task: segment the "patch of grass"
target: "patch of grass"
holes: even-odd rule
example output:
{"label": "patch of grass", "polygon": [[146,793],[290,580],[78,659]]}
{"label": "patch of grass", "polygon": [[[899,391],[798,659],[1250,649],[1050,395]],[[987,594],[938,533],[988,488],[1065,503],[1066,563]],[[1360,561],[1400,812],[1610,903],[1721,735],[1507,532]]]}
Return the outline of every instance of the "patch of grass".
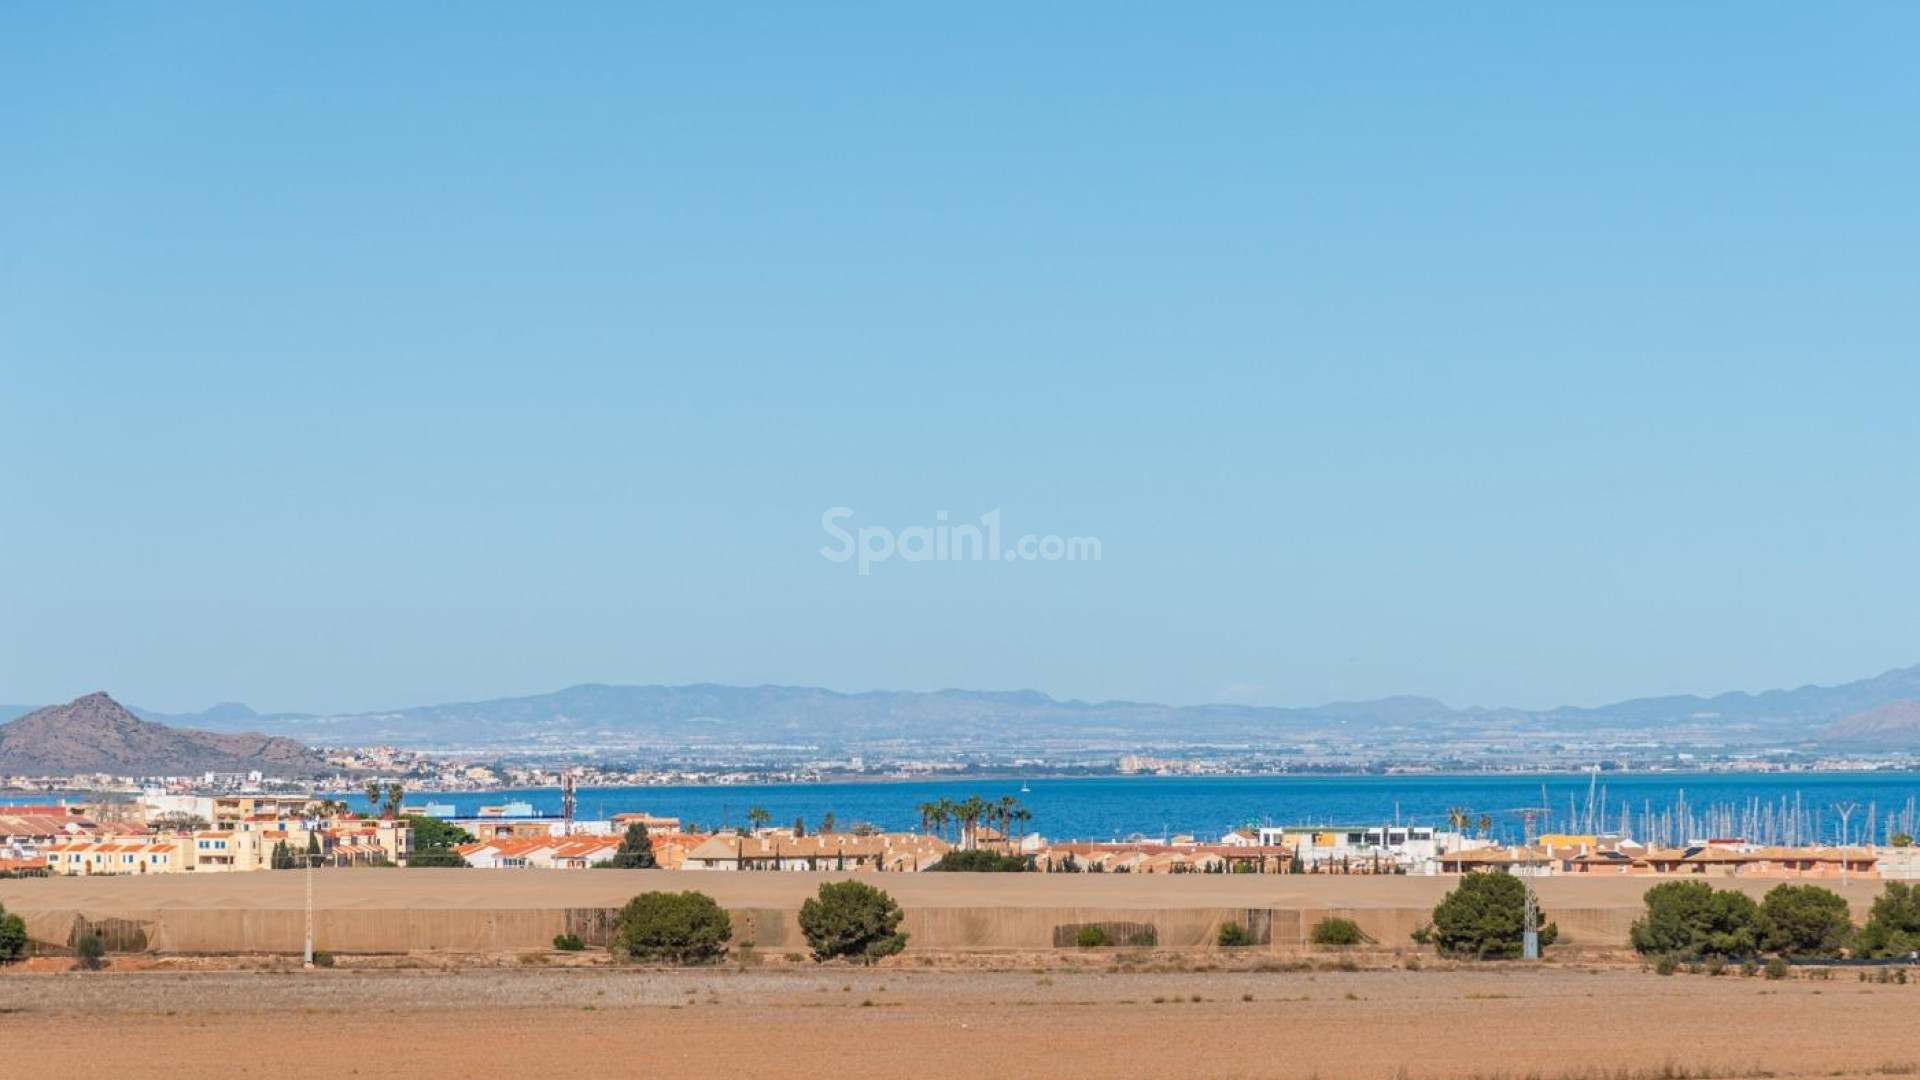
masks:
{"label": "patch of grass", "polygon": [[1766,1080],[1778,1074],[1756,1067],[1743,1069],[1687,1066],[1669,1061],[1655,1067],[1589,1066],[1549,1074],[1536,1070],[1521,1074],[1502,1071],[1470,1074],[1465,1080]]}

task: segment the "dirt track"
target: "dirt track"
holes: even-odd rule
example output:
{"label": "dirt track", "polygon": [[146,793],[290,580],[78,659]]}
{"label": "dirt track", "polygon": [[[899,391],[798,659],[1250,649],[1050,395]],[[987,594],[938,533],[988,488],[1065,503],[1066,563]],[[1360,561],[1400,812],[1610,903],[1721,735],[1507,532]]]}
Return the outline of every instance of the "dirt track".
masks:
{"label": "dirt track", "polygon": [[836,1080],[941,1080],[978,1077],[1109,1078],[1287,1078],[1443,1080],[1472,1077],[1586,1078],[1886,1076],[1920,1071],[1915,1031],[1920,985],[1861,985],[1847,976],[1828,982],[1656,976],[1633,970],[1546,969],[1432,971],[1228,973],[974,972],[827,969],[642,972],[599,969],[271,973],[0,974],[0,1040],[37,1080],[118,1076],[218,1080],[235,1077],[594,1078],[830,1077]]}

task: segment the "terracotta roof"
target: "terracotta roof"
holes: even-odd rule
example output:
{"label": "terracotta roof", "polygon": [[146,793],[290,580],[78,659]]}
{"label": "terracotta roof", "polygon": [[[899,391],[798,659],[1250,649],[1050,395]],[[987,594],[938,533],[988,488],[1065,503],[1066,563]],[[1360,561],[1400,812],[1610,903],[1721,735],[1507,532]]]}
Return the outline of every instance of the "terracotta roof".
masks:
{"label": "terracotta roof", "polygon": [[910,833],[884,833],[864,836],[849,834],[817,834],[804,837],[716,835],[689,851],[686,857],[691,860],[712,861],[783,859],[832,859],[840,857],[871,858],[895,852],[931,857],[944,853],[950,846],[938,839]]}

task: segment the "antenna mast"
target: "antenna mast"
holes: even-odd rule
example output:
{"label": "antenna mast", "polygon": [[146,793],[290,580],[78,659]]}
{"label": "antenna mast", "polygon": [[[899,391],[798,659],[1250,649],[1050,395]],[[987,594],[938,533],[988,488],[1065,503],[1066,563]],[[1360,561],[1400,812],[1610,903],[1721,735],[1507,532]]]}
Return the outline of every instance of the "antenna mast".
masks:
{"label": "antenna mast", "polygon": [[1525,904],[1523,926],[1523,959],[1536,960],[1540,959],[1538,904],[1534,881],[1534,843],[1536,820],[1552,813],[1550,806],[1514,808],[1505,812],[1521,816],[1523,824],[1523,843],[1524,859],[1522,877],[1525,893]]}

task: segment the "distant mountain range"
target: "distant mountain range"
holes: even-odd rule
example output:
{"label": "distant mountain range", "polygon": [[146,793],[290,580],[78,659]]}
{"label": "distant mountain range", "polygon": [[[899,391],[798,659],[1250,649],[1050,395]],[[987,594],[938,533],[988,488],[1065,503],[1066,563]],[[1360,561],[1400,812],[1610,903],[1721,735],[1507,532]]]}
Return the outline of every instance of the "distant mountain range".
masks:
{"label": "distant mountain range", "polygon": [[176,727],[141,719],[104,693],[93,693],[65,705],[39,709],[0,725],[0,775],[44,776],[101,773],[118,776],[181,776],[206,772],[245,773],[257,770],[267,775],[288,778],[334,772],[317,753],[291,738],[253,733],[223,734]]}
{"label": "distant mountain range", "polygon": [[[1636,699],[1602,707],[1543,710],[1453,708],[1427,697],[1399,697],[1298,708],[1227,705],[1172,706],[1126,701],[1061,701],[1035,691],[837,692],[807,687],[651,686],[580,685],[536,696],[444,704],[345,715],[261,714],[234,702],[186,716],[137,711],[143,719],[219,733],[263,732],[315,745],[397,745],[426,748],[473,747],[536,749],[745,748],[777,745],[848,749],[922,747],[1016,749],[1098,748],[1189,745],[1428,744],[1467,741],[1539,745],[1599,738],[1736,745],[1829,745],[1854,749],[1920,748],[1920,665],[1845,684],[1703,697],[1689,695]],[[0,707],[0,720],[29,710]]]}

